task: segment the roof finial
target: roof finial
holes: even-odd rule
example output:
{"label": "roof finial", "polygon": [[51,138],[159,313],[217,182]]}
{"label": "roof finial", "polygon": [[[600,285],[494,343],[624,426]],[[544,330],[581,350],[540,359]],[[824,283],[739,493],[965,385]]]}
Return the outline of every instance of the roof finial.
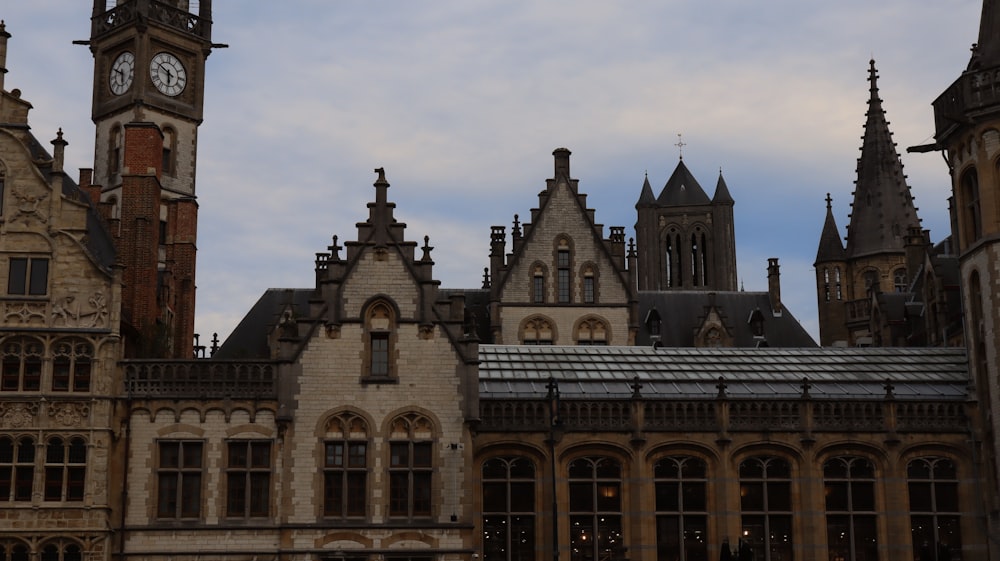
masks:
{"label": "roof finial", "polygon": [[827,210],[831,210],[832,208],[832,198],[829,192],[828,192],[826,196]]}
{"label": "roof finial", "polygon": [[870,83],[870,98],[871,102],[880,101],[878,93],[877,79],[878,77],[877,71],[875,67],[875,62],[873,57],[870,61],[869,79]]}
{"label": "roof finial", "polygon": [[682,140],[682,134],[677,132],[678,141],[675,145],[679,151],[679,160],[683,161],[683,147],[687,145]]}

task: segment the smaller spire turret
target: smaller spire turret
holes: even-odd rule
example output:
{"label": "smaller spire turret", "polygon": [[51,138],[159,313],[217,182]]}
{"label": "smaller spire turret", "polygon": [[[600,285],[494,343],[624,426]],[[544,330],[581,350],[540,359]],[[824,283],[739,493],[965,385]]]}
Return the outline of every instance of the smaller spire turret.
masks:
{"label": "smaller spire turret", "polygon": [[828,192],[826,198],[827,208],[826,217],[821,235],[818,249],[814,265],[827,262],[844,260],[845,252],[832,210],[832,198]]}
{"label": "smaller spire turret", "polygon": [[719,176],[715,192],[712,201],[714,203],[719,203],[732,204],[734,201],[729,191],[723,176],[721,168],[720,169]]}
{"label": "smaller spire turret", "polygon": [[648,172],[645,176],[639,199],[636,205],[636,207],[643,205],[655,205],[656,201],[656,197],[653,193],[648,177]]}

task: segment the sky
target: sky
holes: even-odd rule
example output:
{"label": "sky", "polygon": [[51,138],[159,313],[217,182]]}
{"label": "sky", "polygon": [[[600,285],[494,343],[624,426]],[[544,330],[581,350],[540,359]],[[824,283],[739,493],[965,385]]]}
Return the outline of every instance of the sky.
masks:
{"label": "sky", "polygon": [[[374,199],[374,168],[385,167],[397,220],[406,223],[409,241],[430,237],[435,274],[445,288],[479,288],[488,259],[491,225],[511,226],[513,215],[528,216],[553,169],[552,151],[559,146],[572,150],[571,173],[604,227],[623,226],[634,236],[635,208],[646,173],[657,193],[677,164],[681,137],[684,162],[710,195],[722,170],[734,203],[739,285],[750,291],[767,290],[767,258],[780,258],[782,302],[818,341],[817,305],[813,265],[829,194],[842,235],[847,224],[867,106],[869,59],[876,60],[881,98],[923,223],[936,243],[948,235],[949,174],[940,153],[907,154],[906,147],[933,142],[932,101],[962,73],[977,35],[982,0],[841,0],[833,3],[810,0],[635,0],[628,2],[581,0],[288,0],[214,0],[212,41],[229,47],[214,49],[207,62],[204,123],[200,126],[196,188],[199,204],[196,329],[204,343],[216,332],[223,340],[267,288],[312,288],[316,252],[325,252],[334,234],[342,241],[356,238],[356,223],[367,218],[367,202]],[[5,89],[20,89],[33,108],[29,118],[33,133],[45,143],[64,130],[67,171],[93,167],[94,127],[90,117],[93,58],[88,48],[71,42],[88,38],[92,3],[85,0],[5,0],[0,12],[9,34]]]}

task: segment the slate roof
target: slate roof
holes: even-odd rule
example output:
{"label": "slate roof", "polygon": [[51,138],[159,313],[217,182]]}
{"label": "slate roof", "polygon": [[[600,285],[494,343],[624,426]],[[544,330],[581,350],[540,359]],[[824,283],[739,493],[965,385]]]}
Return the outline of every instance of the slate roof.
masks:
{"label": "slate roof", "polygon": [[902,164],[895,147],[878,91],[876,65],[872,59],[869,70],[870,96],[860,158],[857,162],[857,177],[847,238],[846,253],[849,258],[883,252],[902,252],[904,248],[904,235],[910,227],[919,227],[920,223],[909,187],[906,183]]}
{"label": "slate roof", "polygon": [[657,199],[657,203],[662,206],[674,206],[705,205],[711,202],[708,196],[681,159]]}
{"label": "slate roof", "polygon": [[481,399],[544,399],[548,391],[547,384],[550,377],[557,381],[561,399],[624,399],[633,396],[635,377],[641,382],[640,395],[644,398],[717,398],[719,378],[725,379],[727,398],[801,398],[803,379],[809,380],[809,396],[816,399],[876,399],[886,397],[886,381],[891,381],[895,399],[965,400],[968,396],[968,368],[965,349],[887,348],[813,348],[809,349],[667,348],[638,347],[480,345],[479,387]]}
{"label": "slate roof", "polygon": [[693,347],[695,333],[701,326],[708,307],[713,302],[723,315],[725,324],[733,338],[734,347],[754,347],[763,341],[753,336],[748,320],[755,310],[762,311],[764,332],[763,340],[769,347],[815,347],[816,343],[804,328],[786,307],[779,317],[772,314],[768,292],[726,291],[711,292],[690,290],[692,291],[639,291],[638,300],[640,325],[636,338],[637,345],[652,345],[647,325],[643,321],[654,308],[662,319],[660,341],[665,347]]}
{"label": "slate roof", "polygon": [[286,305],[292,305],[293,314],[297,317],[306,317],[309,312],[309,300],[313,293],[314,289],[281,289],[273,288],[265,291],[211,358],[219,360],[248,359],[270,359],[268,333],[277,324]]}

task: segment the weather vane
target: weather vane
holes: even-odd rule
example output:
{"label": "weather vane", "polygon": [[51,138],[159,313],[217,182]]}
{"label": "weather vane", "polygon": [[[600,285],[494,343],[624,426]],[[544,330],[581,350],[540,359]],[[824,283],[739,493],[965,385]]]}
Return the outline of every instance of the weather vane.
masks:
{"label": "weather vane", "polygon": [[678,149],[679,153],[679,159],[683,161],[683,147],[687,145],[682,140],[682,135],[683,134],[679,133],[677,134],[678,138],[678,142],[674,145],[679,148]]}

